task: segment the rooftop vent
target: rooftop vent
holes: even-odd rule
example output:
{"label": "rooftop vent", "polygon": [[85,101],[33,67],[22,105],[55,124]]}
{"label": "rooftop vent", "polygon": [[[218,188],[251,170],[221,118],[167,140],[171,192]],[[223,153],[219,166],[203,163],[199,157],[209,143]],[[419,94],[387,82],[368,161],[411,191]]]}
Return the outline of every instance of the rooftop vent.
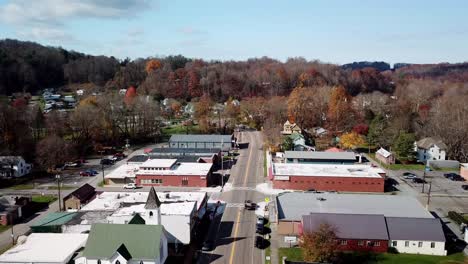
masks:
{"label": "rooftop vent", "polygon": [[320,201],[326,201],[326,199],[322,197],[317,197],[317,200]]}

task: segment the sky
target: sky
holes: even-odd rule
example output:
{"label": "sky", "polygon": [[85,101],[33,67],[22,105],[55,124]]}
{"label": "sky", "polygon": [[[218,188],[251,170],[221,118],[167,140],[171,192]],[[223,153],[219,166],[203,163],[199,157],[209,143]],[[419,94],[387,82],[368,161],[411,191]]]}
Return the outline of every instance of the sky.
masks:
{"label": "sky", "polygon": [[46,45],[59,46],[88,54],[113,56],[120,58],[157,57],[180,54],[193,58],[225,60],[244,60],[249,58],[266,56],[284,61],[290,57],[303,57],[307,59],[340,64],[364,60],[375,61],[419,63],[468,62],[468,1],[399,0],[386,1],[364,0],[357,1],[331,0],[278,1],[274,0],[189,0],[185,1],[139,0],[0,0],[0,39],[9,38],[32,41]]}

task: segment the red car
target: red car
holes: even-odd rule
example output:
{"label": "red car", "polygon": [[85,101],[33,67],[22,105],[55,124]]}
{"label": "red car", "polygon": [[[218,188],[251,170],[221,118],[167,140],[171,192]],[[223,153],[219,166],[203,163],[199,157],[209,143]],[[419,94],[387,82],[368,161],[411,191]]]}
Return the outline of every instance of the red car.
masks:
{"label": "red car", "polygon": [[81,171],[80,174],[80,176],[87,177],[92,176],[89,172],[85,171]]}

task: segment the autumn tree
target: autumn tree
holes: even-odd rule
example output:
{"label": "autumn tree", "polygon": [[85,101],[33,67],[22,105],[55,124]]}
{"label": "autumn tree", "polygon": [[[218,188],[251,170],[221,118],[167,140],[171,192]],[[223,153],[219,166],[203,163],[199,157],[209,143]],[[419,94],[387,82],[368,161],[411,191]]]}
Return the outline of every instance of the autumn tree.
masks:
{"label": "autumn tree", "polygon": [[335,255],[335,251],[337,244],[336,228],[331,225],[327,223],[321,223],[316,230],[309,232],[304,232],[301,237],[300,245],[303,250],[303,257],[305,261],[310,262],[330,262]]}
{"label": "autumn tree", "polygon": [[408,133],[401,131],[393,145],[393,150],[396,154],[396,158],[402,162],[403,163],[413,162],[416,158],[414,147],[415,138],[414,134],[410,133]]}
{"label": "autumn tree", "polygon": [[350,97],[343,86],[338,86],[332,89],[330,99],[328,106],[328,111],[327,120],[331,129],[336,132],[348,130],[353,127],[355,121],[355,117],[350,103],[351,103]]}
{"label": "autumn tree", "polygon": [[298,87],[293,90],[289,96],[288,101],[288,112],[289,116],[293,117],[298,125],[302,128],[309,128],[322,125],[326,111],[327,107],[328,91],[329,91],[328,87]]}
{"label": "autumn tree", "polygon": [[156,59],[150,59],[146,64],[145,71],[149,74],[154,71],[160,69],[162,65],[160,61]]}
{"label": "autumn tree", "polygon": [[363,136],[353,131],[353,132],[343,134],[340,138],[340,145],[345,149],[353,149],[366,143]]}
{"label": "autumn tree", "polygon": [[73,147],[59,136],[52,134],[39,141],[37,145],[36,156],[36,161],[43,169],[48,170],[54,169],[55,165],[63,164],[73,158]]}
{"label": "autumn tree", "polygon": [[208,94],[205,94],[201,97],[199,102],[195,104],[195,111],[194,115],[195,119],[197,119],[200,129],[202,132],[207,133],[210,129],[210,123],[213,104],[213,102],[211,98]]}

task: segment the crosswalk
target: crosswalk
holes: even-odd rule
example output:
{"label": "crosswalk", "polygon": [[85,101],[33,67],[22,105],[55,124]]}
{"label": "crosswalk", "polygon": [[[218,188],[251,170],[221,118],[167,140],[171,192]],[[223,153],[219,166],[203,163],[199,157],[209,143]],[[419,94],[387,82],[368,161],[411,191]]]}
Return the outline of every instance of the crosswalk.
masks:
{"label": "crosswalk", "polygon": [[238,190],[253,191],[257,189],[254,187],[241,187],[233,186],[231,190]]}
{"label": "crosswalk", "polygon": [[232,208],[242,208],[244,207],[244,203],[229,203],[225,206],[229,208],[231,207]]}

